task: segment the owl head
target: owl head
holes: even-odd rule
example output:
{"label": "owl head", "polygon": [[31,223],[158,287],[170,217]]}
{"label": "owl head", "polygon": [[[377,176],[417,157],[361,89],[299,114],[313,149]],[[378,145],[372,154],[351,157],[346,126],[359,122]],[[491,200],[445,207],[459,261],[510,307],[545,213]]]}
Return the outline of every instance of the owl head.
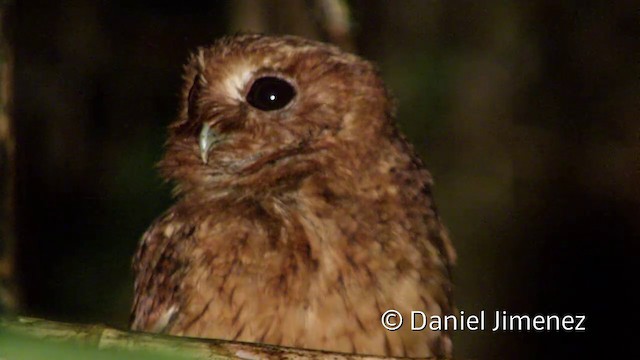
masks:
{"label": "owl head", "polygon": [[339,163],[344,155],[335,149],[346,147],[373,147],[376,139],[392,127],[392,104],[375,67],[370,63],[333,46],[292,36],[240,35],[222,38],[209,47],[199,48],[190,58],[185,68],[180,110],[177,119],[170,127],[167,151],[159,166],[165,176],[176,183],[179,195],[188,192],[209,196],[224,196],[231,193],[253,194],[296,186],[305,177]]}

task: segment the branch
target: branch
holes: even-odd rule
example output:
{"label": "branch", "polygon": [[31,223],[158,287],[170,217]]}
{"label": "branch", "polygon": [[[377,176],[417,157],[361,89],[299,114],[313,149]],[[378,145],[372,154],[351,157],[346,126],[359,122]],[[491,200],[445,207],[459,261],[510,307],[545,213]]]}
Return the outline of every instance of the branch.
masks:
{"label": "branch", "polygon": [[285,33],[333,43],[345,50],[352,52],[356,51],[352,32],[352,22],[350,9],[347,0],[287,0],[271,1],[249,0],[239,0],[232,3],[230,32],[245,31],[271,34],[276,33]]}
{"label": "branch", "polygon": [[329,41],[347,51],[353,52],[356,50],[352,32],[352,20],[349,6],[346,0],[316,0],[315,5],[320,14],[319,19],[320,27],[325,34]]}
{"label": "branch", "polygon": [[[394,359],[374,356],[365,356],[289,348],[285,347],[220,340],[187,338],[145,333],[123,331],[98,325],[83,325],[64,323],[26,317],[12,318],[0,318],[0,359],[7,360],[27,358],[40,359],[36,356],[26,356],[24,352],[33,351],[24,344],[10,337],[17,337],[40,341],[36,345],[48,342],[45,346],[65,344],[68,350],[82,351],[82,357],[93,358],[98,349],[102,353],[100,359],[115,359],[142,358],[139,352],[153,353],[152,359],[169,359],[178,357],[182,359],[220,360],[231,359],[282,359],[299,360],[303,359],[324,360],[371,360]],[[42,351],[44,358],[50,358],[53,350]],[[73,355],[64,354],[64,359],[74,359]],[[93,350],[93,354],[86,353]]]}

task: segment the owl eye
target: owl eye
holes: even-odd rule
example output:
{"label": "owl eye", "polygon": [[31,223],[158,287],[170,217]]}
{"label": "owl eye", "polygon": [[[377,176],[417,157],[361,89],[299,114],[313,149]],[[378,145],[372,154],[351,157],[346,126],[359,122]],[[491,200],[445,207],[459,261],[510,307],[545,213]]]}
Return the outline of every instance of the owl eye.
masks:
{"label": "owl eye", "polygon": [[267,111],[271,111],[281,109],[288,105],[295,96],[296,92],[293,86],[288,82],[280,78],[269,76],[255,80],[250,89],[246,97],[247,102],[254,107],[260,110]]}

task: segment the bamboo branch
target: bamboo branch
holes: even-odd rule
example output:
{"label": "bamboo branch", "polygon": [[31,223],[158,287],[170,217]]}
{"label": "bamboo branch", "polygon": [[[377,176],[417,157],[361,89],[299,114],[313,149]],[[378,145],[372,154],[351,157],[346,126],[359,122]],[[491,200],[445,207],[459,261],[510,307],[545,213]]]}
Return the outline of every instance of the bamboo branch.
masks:
{"label": "bamboo branch", "polygon": [[345,50],[353,52],[356,50],[352,32],[352,21],[349,6],[346,0],[315,0],[315,6],[319,14],[319,26],[326,35],[329,41]]}
{"label": "bamboo branch", "polygon": [[243,0],[234,2],[230,16],[231,20],[230,32],[240,31],[244,32],[273,33],[285,33],[330,42],[345,50],[353,52],[356,50],[352,32],[352,21],[350,9],[347,0],[282,0],[276,1]]}
{"label": "bamboo branch", "polygon": [[16,318],[0,318],[0,359],[12,360],[26,357],[22,356],[10,357],[3,353],[3,337],[6,333],[44,341],[69,343],[79,345],[84,349],[90,349],[104,351],[115,351],[113,359],[128,358],[121,351],[143,351],[157,353],[159,357],[153,358],[178,358],[209,360],[217,359],[221,360],[232,359],[281,359],[300,360],[304,359],[323,360],[372,360],[395,359],[375,356],[364,356],[340,353],[290,348],[277,346],[210,339],[200,339],[170,336],[155,334],[122,331],[99,325],[83,325],[64,323],[32,318],[20,317]]}

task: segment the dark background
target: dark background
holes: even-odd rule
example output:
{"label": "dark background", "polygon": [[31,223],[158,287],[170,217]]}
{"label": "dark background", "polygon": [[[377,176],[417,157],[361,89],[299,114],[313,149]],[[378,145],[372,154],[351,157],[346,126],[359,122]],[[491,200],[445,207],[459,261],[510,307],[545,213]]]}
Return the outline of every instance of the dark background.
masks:
{"label": "dark background", "polygon": [[[435,197],[458,250],[458,264],[455,273],[457,307],[468,313],[499,310],[530,314],[587,314],[586,333],[530,332],[515,333],[459,332],[454,339],[458,358],[491,359],[577,358],[589,355],[612,355],[630,348],[638,303],[631,293],[640,229],[640,5],[632,1],[368,1],[350,1],[356,52],[378,64],[399,105],[398,122],[422,155],[436,180]],[[15,57],[12,113],[17,141],[16,228],[18,243],[17,272],[22,314],[59,320],[126,327],[132,292],[130,261],[138,240],[150,222],[170,204],[170,186],[162,183],[153,167],[160,157],[166,126],[176,113],[181,67],[190,51],[224,34],[248,29],[322,37],[313,27],[314,12],[306,10],[309,1],[202,1],[62,1],[19,1],[9,7],[4,27]]]}

